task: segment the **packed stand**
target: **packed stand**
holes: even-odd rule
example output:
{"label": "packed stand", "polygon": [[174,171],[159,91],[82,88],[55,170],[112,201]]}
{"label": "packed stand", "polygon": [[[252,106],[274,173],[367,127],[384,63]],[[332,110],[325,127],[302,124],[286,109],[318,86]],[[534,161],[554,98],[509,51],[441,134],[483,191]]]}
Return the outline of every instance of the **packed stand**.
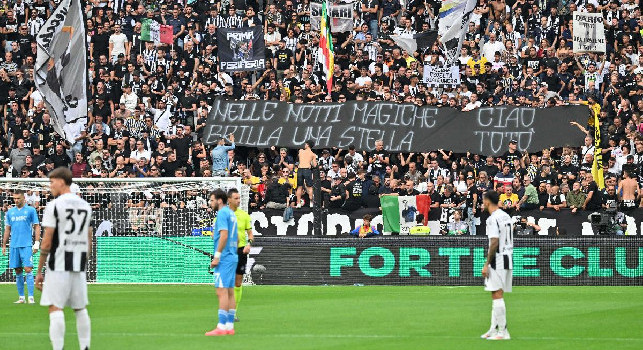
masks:
{"label": "packed stand", "polygon": [[[70,167],[75,177],[111,178],[240,176],[252,188],[251,207],[280,209],[311,204],[313,178],[320,177],[323,207],[353,211],[363,207],[378,208],[381,194],[413,195],[428,192],[434,207],[461,207],[470,217],[480,210],[480,194],[491,188],[503,191],[503,207],[517,211],[531,209],[564,210],[599,209],[619,200],[628,211],[641,205],[638,189],[643,183],[643,124],[641,31],[643,24],[638,0],[612,1],[480,1],[473,12],[459,60],[462,84],[453,88],[428,87],[423,81],[423,65],[445,65],[439,43],[415,53],[402,50],[390,35],[435,30],[440,1],[408,1],[403,7],[399,0],[365,0],[354,3],[354,31],[334,34],[335,66],[332,94],[326,94],[324,76],[317,62],[319,33],[311,29],[309,0],[283,0],[262,5],[254,1],[188,1],[187,5],[165,1],[93,1],[86,3],[89,66],[90,122],[72,145],[55,133],[40,93],[34,89],[32,75],[36,53],[35,35],[53,10],[54,2],[16,0],[3,2],[0,14],[0,34],[4,51],[0,65],[0,104],[4,108],[0,176],[42,177],[58,166]],[[542,108],[581,103],[600,113],[600,125],[582,115],[576,126],[587,135],[585,144],[521,154],[512,142],[502,157],[454,153],[447,150],[428,150],[424,153],[389,153],[378,140],[370,150],[313,148],[298,150],[278,148],[257,149],[235,146],[233,134],[212,146],[202,144],[206,119],[215,98],[238,100],[276,100],[297,103],[341,102],[355,100],[406,102],[468,111],[485,106],[528,106]],[[263,26],[266,45],[266,71],[226,73],[218,70],[217,28]],[[605,19],[607,54],[573,54],[572,50],[571,17],[573,11],[601,12]],[[141,41],[141,21],[145,17],[173,27],[173,45]],[[591,175],[594,127],[600,127],[607,189],[600,192]],[[169,132],[161,132],[154,122],[163,113],[171,114]]]}

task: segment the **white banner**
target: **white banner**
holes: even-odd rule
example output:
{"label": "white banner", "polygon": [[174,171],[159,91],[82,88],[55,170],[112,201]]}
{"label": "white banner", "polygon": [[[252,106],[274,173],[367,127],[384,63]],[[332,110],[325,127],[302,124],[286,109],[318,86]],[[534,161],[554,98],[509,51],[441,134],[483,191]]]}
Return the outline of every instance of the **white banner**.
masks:
{"label": "white banner", "polygon": [[600,52],[605,53],[606,49],[605,34],[602,14],[598,13],[587,13],[575,11],[573,13],[573,52]]}
{"label": "white banner", "polygon": [[34,80],[36,87],[40,92],[50,114],[54,130],[67,140],[73,144],[87,123],[87,86],[86,82],[87,66],[87,51],[85,30],[80,0],[62,0],[51,16],[47,20],[36,36],[37,46],[37,56],[34,71]]}
{"label": "white banner", "polygon": [[[334,33],[352,31],[353,29],[352,8],[352,4],[334,4],[336,5],[331,5],[329,10],[331,22],[331,32]],[[318,3],[311,3],[311,14],[310,18],[311,28],[314,31],[318,31],[320,26],[320,22],[322,9],[322,5]]]}
{"label": "white banner", "polygon": [[460,72],[458,66],[451,66],[443,67],[437,66],[425,65],[424,68],[423,82],[429,86],[446,87],[454,87],[460,84]]}

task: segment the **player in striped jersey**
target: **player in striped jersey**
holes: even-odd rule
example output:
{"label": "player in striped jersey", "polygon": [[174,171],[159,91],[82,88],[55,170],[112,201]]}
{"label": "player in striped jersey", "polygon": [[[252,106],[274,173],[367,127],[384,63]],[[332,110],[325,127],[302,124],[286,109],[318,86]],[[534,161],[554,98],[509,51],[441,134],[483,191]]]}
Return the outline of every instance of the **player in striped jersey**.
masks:
{"label": "player in striped jersey", "polygon": [[[238,206],[240,206],[240,195],[237,189],[230,189],[228,192],[228,204],[230,208],[234,213],[237,219],[238,239],[238,262],[236,270],[234,293],[236,305],[236,315],[238,315],[239,305],[242,298],[243,279],[246,269],[250,249],[254,239],[252,229],[251,220],[249,214]],[[236,323],[239,321],[238,317],[234,319]]]}
{"label": "player in striped jersey", "polygon": [[480,337],[489,340],[509,340],[510,336],[506,326],[506,310],[503,296],[504,292],[511,292],[512,286],[512,269],[513,239],[512,220],[510,216],[498,207],[499,195],[496,191],[489,191],[484,194],[483,199],[484,208],[491,214],[486,222],[486,231],[489,238],[489,248],[487,256],[487,260],[482,270],[482,275],[485,279],[485,290],[491,292],[492,302],[491,328]]}
{"label": "player in striped jersey", "polygon": [[[86,279],[86,268],[88,257],[91,252],[92,233],[90,227],[92,212],[91,206],[87,202],[71,192],[72,174],[69,169],[61,167],[52,171],[49,175],[51,193],[56,198],[48,203],[43,215],[42,225],[45,229],[41,247],[41,252],[36,279],[36,287],[42,291],[41,306],[49,306],[49,315],[50,321],[49,334],[54,350],[64,349],[65,323],[63,309],[68,306],[75,310],[78,338],[81,350],[90,348],[91,329],[90,320],[86,307],[88,303]],[[43,287],[43,278],[42,271],[46,263],[46,279]]]}

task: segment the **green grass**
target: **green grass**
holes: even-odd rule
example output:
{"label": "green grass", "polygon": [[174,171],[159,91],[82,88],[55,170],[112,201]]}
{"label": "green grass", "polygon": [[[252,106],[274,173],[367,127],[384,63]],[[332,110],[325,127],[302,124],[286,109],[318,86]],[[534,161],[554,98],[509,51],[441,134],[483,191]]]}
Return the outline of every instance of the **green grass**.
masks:
{"label": "green grass", "polygon": [[[259,286],[246,287],[240,310],[241,322],[236,324],[237,336],[214,338],[202,336],[204,332],[214,327],[216,315],[216,298],[212,286],[178,285],[90,285],[89,290],[91,304],[88,308],[92,319],[92,349],[351,349],[539,349],[643,349],[643,287],[517,287],[506,298],[509,329],[513,338],[510,342],[490,342],[478,338],[488,327],[491,303],[489,295],[479,287],[305,287]],[[14,285],[0,285],[0,349],[45,349],[49,348],[47,308],[35,305],[14,305],[17,295]],[[73,312],[66,310],[67,324],[66,349],[78,349]]]}

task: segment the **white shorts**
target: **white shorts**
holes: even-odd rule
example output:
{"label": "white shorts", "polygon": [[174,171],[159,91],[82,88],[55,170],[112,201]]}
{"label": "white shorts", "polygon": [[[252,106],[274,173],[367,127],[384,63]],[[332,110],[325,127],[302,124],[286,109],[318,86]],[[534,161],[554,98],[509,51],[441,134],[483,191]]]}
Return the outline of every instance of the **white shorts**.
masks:
{"label": "white shorts", "polygon": [[40,304],[43,306],[48,306],[53,305],[61,309],[68,307],[75,309],[84,309],[88,303],[86,275],[86,272],[53,271],[47,270],[45,276]]}
{"label": "white shorts", "polygon": [[503,292],[512,292],[512,269],[503,269],[497,270],[489,267],[488,270],[488,276],[485,280],[485,291],[492,291],[503,290]]}

